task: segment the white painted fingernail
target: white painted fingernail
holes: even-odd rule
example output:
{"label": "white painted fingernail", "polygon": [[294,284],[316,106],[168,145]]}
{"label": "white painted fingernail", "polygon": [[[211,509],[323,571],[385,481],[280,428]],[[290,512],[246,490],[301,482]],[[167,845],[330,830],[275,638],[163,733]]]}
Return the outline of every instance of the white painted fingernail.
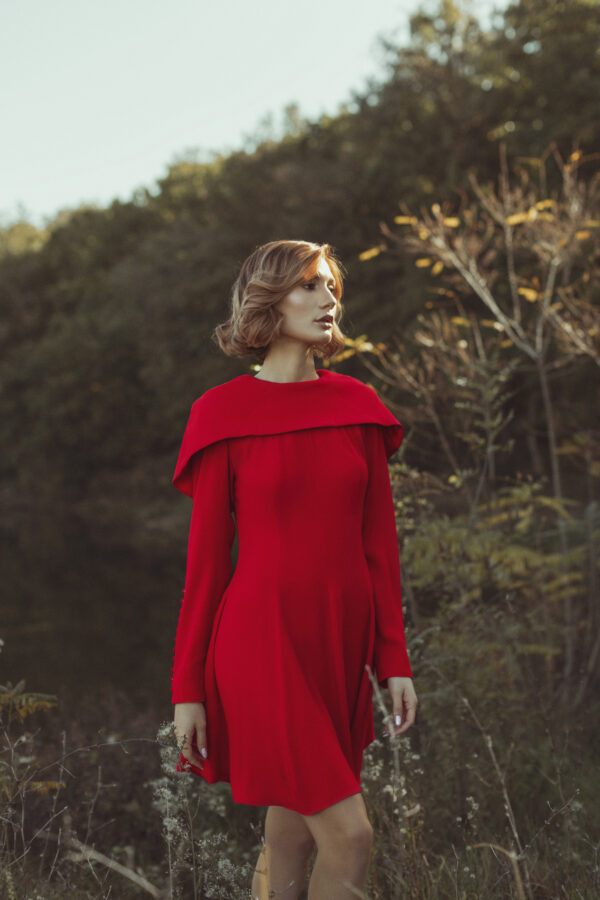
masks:
{"label": "white painted fingernail", "polygon": [[205,747],[204,746],[201,750],[202,757],[203,756],[206,760],[207,756],[207,751]]}
{"label": "white painted fingernail", "polygon": [[396,715],[395,718],[395,724],[397,725],[401,725],[402,721],[401,717],[400,715]]}

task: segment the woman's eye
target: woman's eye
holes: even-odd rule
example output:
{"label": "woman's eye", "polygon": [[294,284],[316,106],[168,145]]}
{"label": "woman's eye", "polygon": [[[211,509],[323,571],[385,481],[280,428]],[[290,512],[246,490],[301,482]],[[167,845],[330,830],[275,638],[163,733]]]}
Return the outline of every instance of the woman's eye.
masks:
{"label": "woman's eye", "polygon": [[[304,287],[314,287],[316,286],[316,282],[308,282],[304,284]],[[333,293],[335,291],[336,285],[332,283],[332,284],[328,285],[329,290]]]}

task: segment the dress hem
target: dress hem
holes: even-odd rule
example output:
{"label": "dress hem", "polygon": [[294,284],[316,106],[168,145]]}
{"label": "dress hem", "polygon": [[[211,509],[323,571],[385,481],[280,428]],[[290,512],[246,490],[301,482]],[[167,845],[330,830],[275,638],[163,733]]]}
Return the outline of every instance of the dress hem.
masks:
{"label": "dress hem", "polygon": [[[226,784],[230,786],[233,803],[257,807],[280,806],[291,811],[297,812],[301,815],[313,815],[349,797],[362,792],[362,778],[358,779],[353,788],[344,787],[341,796],[333,795],[333,799],[327,801],[316,809],[306,810],[294,808],[281,802],[260,800],[260,802],[250,799],[248,794],[244,795],[247,799],[240,799],[240,793],[236,790],[236,797],[233,796],[234,790],[229,779],[221,777],[216,777],[188,763],[182,753],[176,767],[176,772],[183,772],[201,778],[208,784]],[[363,755],[366,748],[375,740],[374,736],[368,738],[362,749]]]}

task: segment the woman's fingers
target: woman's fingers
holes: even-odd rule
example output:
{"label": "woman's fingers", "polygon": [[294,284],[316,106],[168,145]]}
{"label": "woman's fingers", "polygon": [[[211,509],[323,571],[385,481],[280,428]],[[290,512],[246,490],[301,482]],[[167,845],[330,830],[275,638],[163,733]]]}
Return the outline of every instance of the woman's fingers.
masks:
{"label": "woman's fingers", "polygon": [[192,764],[202,769],[204,768],[204,755],[200,755],[203,747],[206,752],[206,744],[205,727],[195,726],[190,732],[186,733],[186,738],[182,752],[183,756]]}
{"label": "woman's fingers", "polygon": [[177,738],[177,745],[183,757],[190,763],[200,769],[204,769],[204,762],[208,755],[208,748],[206,742],[206,717],[203,711],[197,715],[195,709],[190,716],[191,709],[187,709],[185,715],[176,708],[175,715],[175,734]]}
{"label": "woman's fingers", "polygon": [[395,734],[400,734],[404,732],[414,724],[418,702],[416,694],[412,694],[407,697],[405,691],[403,704],[404,708],[404,714],[401,718],[401,724],[395,728]]}
{"label": "woman's fingers", "polygon": [[399,690],[393,690],[393,710],[391,718],[391,725],[386,725],[384,732],[385,736],[402,734],[414,724],[415,720],[418,700],[411,680],[410,682]]}

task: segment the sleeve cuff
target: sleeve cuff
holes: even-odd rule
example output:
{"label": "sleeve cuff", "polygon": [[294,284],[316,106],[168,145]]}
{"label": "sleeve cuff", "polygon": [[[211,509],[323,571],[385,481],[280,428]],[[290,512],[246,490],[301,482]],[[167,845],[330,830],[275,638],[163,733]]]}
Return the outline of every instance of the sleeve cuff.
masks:
{"label": "sleeve cuff", "polygon": [[388,677],[406,677],[413,678],[413,675],[406,648],[397,646],[376,649],[374,656],[374,666],[378,682],[384,689],[388,687],[387,681]]}
{"label": "sleeve cuff", "polygon": [[206,702],[206,695],[203,674],[199,677],[197,673],[187,675],[184,679],[179,678],[176,685],[173,681],[171,688],[172,704],[188,702]]}

